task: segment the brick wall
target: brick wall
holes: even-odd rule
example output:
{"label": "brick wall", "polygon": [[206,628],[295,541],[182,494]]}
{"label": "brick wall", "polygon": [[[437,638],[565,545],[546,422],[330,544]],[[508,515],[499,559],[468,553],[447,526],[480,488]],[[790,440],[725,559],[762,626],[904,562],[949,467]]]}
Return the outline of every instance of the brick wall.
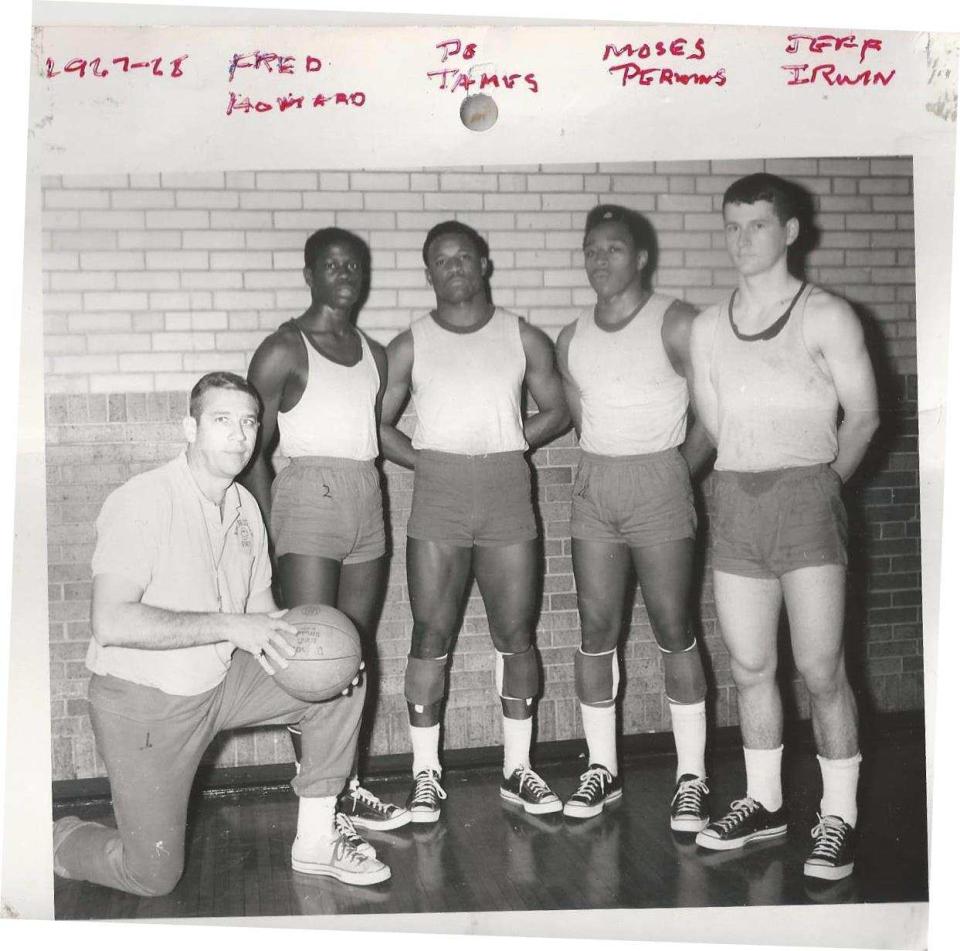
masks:
{"label": "brick wall", "polygon": [[[43,187],[43,266],[47,435],[49,584],[54,780],[104,775],[86,715],[86,651],[94,520],[106,493],[134,473],[163,462],[181,449],[179,421],[186,409],[185,392],[204,371],[223,368],[241,372],[265,333],[305,308],[309,298],[300,273],[305,236],[332,223],[358,232],[372,247],[372,288],[359,325],[384,343],[435,301],[423,278],[420,247],[427,228],[446,217],[459,217],[481,230],[492,248],[494,298],[553,335],[594,297],[584,277],[579,249],[584,215],[598,201],[617,201],[644,212],[656,229],[659,245],[655,287],[703,306],[726,295],[735,282],[724,251],[718,204],[725,186],[741,174],[766,168],[801,183],[813,196],[820,241],[807,260],[807,277],[847,297],[863,317],[882,386],[883,426],[862,472],[848,492],[853,535],[849,628],[851,667],[862,705],[869,710],[919,709],[922,705],[912,164],[909,159],[867,158],[488,168],[375,172],[248,172],[49,177]],[[576,451],[570,434],[534,453],[543,523],[546,575],[538,638],[546,677],[538,730],[539,740],[566,739],[580,734],[571,670],[578,627],[570,554],[568,511]],[[388,463],[386,470],[394,545],[388,597],[379,631],[380,698],[369,747],[373,754],[408,750],[401,677],[411,628],[403,567],[404,531],[413,477]],[[492,688],[492,656],[482,605],[473,591],[452,666],[444,735],[448,749],[498,744],[501,726]],[[668,729],[659,657],[642,604],[637,604],[625,653],[624,730],[630,733]],[[718,726],[736,722],[728,659],[719,639],[707,571],[700,597],[703,641],[711,670],[713,715]],[[220,765],[283,762],[291,758],[283,730],[241,732],[218,741],[207,759]],[[809,712],[802,688],[794,688],[796,714]],[[702,498],[708,512],[712,493],[707,479]]]}

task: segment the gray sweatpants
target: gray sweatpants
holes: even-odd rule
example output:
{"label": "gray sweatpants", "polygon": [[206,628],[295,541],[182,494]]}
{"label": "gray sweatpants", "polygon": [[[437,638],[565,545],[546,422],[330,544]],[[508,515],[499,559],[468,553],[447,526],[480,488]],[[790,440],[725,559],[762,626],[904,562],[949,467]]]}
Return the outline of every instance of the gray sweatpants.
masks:
{"label": "gray sweatpants", "polygon": [[300,797],[328,797],[342,792],[354,763],[366,684],[354,687],[350,695],[321,703],[305,703],[285,693],[249,653],[237,650],[223,683],[197,696],[176,696],[114,677],[93,675],[89,691],[90,713],[98,748],[109,773],[117,830],[90,821],[79,825],[64,839],[55,856],[57,869],[68,878],[85,880],[143,896],[166,895],[182,875],[188,797],[201,757],[215,735],[222,730],[256,725],[265,722],[300,723],[302,731],[302,768],[291,784]]}

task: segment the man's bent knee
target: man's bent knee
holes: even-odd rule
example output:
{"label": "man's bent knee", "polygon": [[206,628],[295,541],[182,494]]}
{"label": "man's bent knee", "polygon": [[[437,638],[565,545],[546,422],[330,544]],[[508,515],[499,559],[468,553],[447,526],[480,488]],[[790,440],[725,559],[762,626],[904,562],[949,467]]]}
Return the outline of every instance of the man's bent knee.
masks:
{"label": "man's bent knee", "polygon": [[620,680],[617,653],[616,648],[602,653],[587,653],[581,648],[576,651],[574,663],[575,689],[579,701],[585,705],[596,706],[611,706],[616,700]]}

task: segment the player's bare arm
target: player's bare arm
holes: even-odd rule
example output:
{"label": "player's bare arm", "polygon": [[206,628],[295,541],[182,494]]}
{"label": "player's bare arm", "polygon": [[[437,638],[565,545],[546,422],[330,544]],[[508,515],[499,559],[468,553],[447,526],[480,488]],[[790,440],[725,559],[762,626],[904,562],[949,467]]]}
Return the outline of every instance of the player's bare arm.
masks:
{"label": "player's bare arm", "polygon": [[270,524],[271,486],[274,475],[271,460],[277,441],[277,415],[280,410],[285,388],[299,357],[299,342],[292,335],[278,330],[261,343],[251,361],[247,376],[248,381],[256,388],[263,405],[258,443],[250,465],[239,481],[247,487],[258,503],[265,523]]}
{"label": "player's bare arm", "polygon": [[570,343],[576,330],[576,321],[564,327],[559,334],[556,347],[556,358],[563,385],[564,392],[568,408],[578,439],[581,431],[582,409],[580,392],[569,370],[568,357]]}
{"label": "player's bare arm", "polygon": [[142,604],[143,588],[121,575],[108,573],[94,575],[91,616],[93,635],[101,645],[152,650],[163,650],[190,647],[227,641],[258,657],[263,651],[266,661],[280,667],[288,666],[285,657],[293,655],[294,650],[283,635],[296,633],[296,629],[281,619],[268,589],[259,603],[251,603],[251,607],[263,607],[263,613],[179,612]]}
{"label": "player's bare arm", "polygon": [[847,302],[818,288],[810,296],[804,326],[804,339],[811,353],[826,366],[833,381],[843,413],[843,418],[838,430],[838,456],[832,466],[845,482],[858,467],[879,424],[879,417],[876,380],[859,318]]}
{"label": "player's bare arm", "polygon": [[406,330],[393,339],[386,349],[387,363],[386,386],[383,394],[379,429],[382,452],[386,459],[408,468],[415,468],[417,454],[408,436],[400,431],[395,425],[409,396],[411,384],[414,349],[412,331]]}
{"label": "player's bare arm", "polygon": [[677,300],[670,306],[664,316],[661,335],[666,352],[676,372],[686,378],[690,397],[690,414],[685,441],[681,447],[681,452],[693,477],[699,476],[714,452],[714,446],[696,410],[695,404],[690,342],[692,328],[699,311],[687,302]]}
{"label": "player's bare arm", "polygon": [[379,343],[364,335],[366,342],[369,347],[378,371],[380,381],[375,406],[375,418],[378,428],[382,417],[383,398],[386,390],[388,379],[388,362],[385,348]]}
{"label": "player's bare arm", "polygon": [[719,431],[717,394],[710,376],[710,354],[716,326],[720,311],[720,307],[711,307],[695,317],[691,324],[689,340],[689,348],[692,385],[691,394],[696,416],[711,441],[716,444]]}
{"label": "player's bare arm", "polygon": [[526,369],[524,381],[538,408],[538,412],[526,418],[524,422],[524,436],[531,448],[541,445],[565,430],[570,425],[570,414],[565,400],[563,383],[558,372],[552,343],[542,330],[523,321],[519,323],[521,339],[526,359]]}

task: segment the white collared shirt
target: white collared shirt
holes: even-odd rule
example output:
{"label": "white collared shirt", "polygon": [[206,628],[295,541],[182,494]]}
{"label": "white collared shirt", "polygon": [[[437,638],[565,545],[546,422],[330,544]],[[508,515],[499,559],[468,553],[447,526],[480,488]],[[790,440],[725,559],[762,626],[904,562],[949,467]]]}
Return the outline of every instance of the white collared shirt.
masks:
{"label": "white collared shirt", "polygon": [[[270,588],[271,570],[265,530],[257,502],[245,488],[235,483],[228,488],[222,510],[200,492],[183,453],[167,464],[134,477],[108,496],[97,520],[97,543],[92,562],[93,574],[119,574],[143,589],[141,603],[171,611],[245,613],[250,599]],[[193,696],[218,686],[226,674],[234,647],[228,642],[182,648],[151,650],[101,645],[92,637],[85,664],[96,674],[108,674],[176,695]]]}

